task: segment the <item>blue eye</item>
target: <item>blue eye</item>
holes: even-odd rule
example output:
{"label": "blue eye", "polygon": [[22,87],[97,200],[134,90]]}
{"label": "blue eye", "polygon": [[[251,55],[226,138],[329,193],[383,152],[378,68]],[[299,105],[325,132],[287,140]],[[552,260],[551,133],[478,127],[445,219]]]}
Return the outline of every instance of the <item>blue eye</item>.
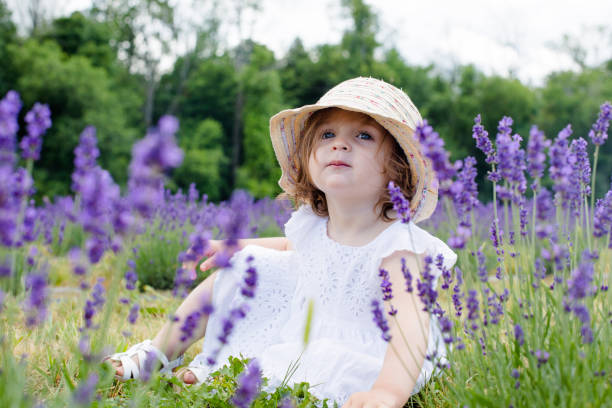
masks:
{"label": "blue eye", "polygon": [[373,140],[373,137],[369,134],[366,132],[360,132],[358,136],[360,138],[363,140]]}
{"label": "blue eye", "polygon": [[333,132],[327,131],[322,134],[322,139],[327,139],[335,136]]}

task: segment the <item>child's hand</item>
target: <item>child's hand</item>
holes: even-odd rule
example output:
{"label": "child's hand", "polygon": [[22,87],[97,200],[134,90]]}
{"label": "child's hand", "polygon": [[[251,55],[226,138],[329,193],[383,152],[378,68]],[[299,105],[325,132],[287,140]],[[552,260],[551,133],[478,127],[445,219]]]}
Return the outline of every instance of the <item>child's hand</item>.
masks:
{"label": "child's hand", "polygon": [[[194,261],[184,262],[182,266],[184,270],[191,271],[195,274],[195,270],[198,262],[200,262],[202,258],[207,258],[200,266],[200,270],[204,272],[218,265],[217,259],[219,255],[229,258],[237,251],[240,249],[239,246],[230,247],[226,247],[223,241],[219,240],[209,240],[208,245],[202,257]],[[186,252],[192,253],[191,249]]]}
{"label": "child's hand", "polygon": [[399,401],[396,395],[389,391],[379,388],[374,388],[366,392],[358,392],[351,395],[342,408],[401,408],[405,401]]}
{"label": "child's hand", "polygon": [[[210,262],[214,257],[215,254],[219,251],[222,246],[222,241],[216,240],[209,240],[207,248],[201,256],[194,260],[182,262],[182,268],[188,271],[194,275],[192,278],[196,279],[195,278],[195,271],[198,263],[204,258],[209,258],[203,262],[200,268],[203,272],[207,270],[214,266],[214,262]],[[188,256],[194,254],[190,247],[187,251]]]}
{"label": "child's hand", "polygon": [[208,258],[200,265],[200,271],[204,272],[218,265],[216,263],[216,258],[219,252],[224,248],[223,241],[219,240],[209,240],[208,245],[204,253],[204,257]]}

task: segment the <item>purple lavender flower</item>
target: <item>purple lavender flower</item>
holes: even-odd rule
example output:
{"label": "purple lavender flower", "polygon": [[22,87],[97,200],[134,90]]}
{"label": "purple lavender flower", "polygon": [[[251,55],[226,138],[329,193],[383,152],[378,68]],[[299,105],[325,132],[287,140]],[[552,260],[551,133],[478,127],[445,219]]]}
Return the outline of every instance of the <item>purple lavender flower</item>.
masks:
{"label": "purple lavender flower", "polygon": [[429,312],[433,312],[436,302],[438,294],[434,287],[434,276],[431,272],[433,260],[428,254],[424,259],[424,265],[421,274],[421,279],[417,279],[417,293],[424,306],[423,310]]}
{"label": "purple lavender flower", "polygon": [[417,125],[414,133],[414,137],[420,144],[422,152],[431,162],[437,177],[440,184],[439,192],[441,196],[449,195],[449,188],[455,173],[455,169],[450,163],[449,158],[449,154],[444,147],[444,142],[428,123],[425,119],[421,124]]}
{"label": "purple lavender flower", "polygon": [[[190,235],[189,240],[191,244],[189,250],[179,255],[179,263],[190,262],[196,262],[204,256],[205,252],[209,245],[210,235],[209,231],[203,231],[200,225],[195,233]],[[189,270],[188,272],[192,280],[196,278],[196,274],[195,270]]]}
{"label": "purple lavender flower", "polygon": [[[542,178],[545,165],[546,155],[544,151],[550,147],[551,141],[547,139],[542,131],[535,125],[531,127],[529,139],[527,145],[527,162],[528,164],[527,168],[528,172],[533,179],[538,180]],[[535,189],[535,185],[531,187]]]}
{"label": "purple lavender flower", "polygon": [[33,204],[32,201],[25,210],[24,214],[23,223],[23,228],[22,237],[25,242],[32,242],[36,240],[39,233],[39,231],[36,227],[36,223],[39,212]]}
{"label": "purple lavender flower", "polygon": [[182,333],[180,340],[184,342],[193,337],[193,332],[198,326],[198,324],[203,317],[211,314],[214,309],[209,296],[206,296],[203,301],[200,307],[186,317],[184,322],[180,329]]}
{"label": "purple lavender flower", "polygon": [[389,272],[382,268],[380,268],[379,273],[379,277],[381,277],[382,278],[380,286],[382,291],[383,296],[383,300],[386,301],[390,300],[393,298],[392,291],[392,285],[389,279]]}
{"label": "purple lavender flower", "polygon": [[236,321],[245,317],[248,307],[246,304],[244,304],[231,310],[229,316],[223,319],[222,323],[223,331],[218,337],[218,340],[224,345],[228,343],[228,339],[232,332]]}
{"label": "purple lavender flower", "polygon": [[406,286],[406,292],[407,292],[411,293],[413,291],[412,280],[412,274],[411,274],[409,269],[406,265],[406,260],[402,256],[401,261],[401,270],[405,280]]}
{"label": "purple lavender flower", "polygon": [[84,307],[83,316],[85,325],[85,329],[94,328],[93,322],[93,318],[97,312],[101,311],[106,299],[104,298],[105,290],[102,284],[104,280],[103,278],[99,278],[97,282],[94,286],[91,294],[93,299],[87,299]]}
{"label": "purple lavender flower", "polygon": [[525,199],[522,195],[518,200],[519,211],[520,231],[521,236],[525,237],[527,234],[527,226],[528,222],[527,218],[528,212],[525,203]]}
{"label": "purple lavender flower", "polygon": [[51,113],[49,107],[45,104],[35,103],[32,109],[26,114],[25,119],[28,133],[19,144],[22,150],[22,157],[27,160],[29,159],[36,160],[40,159],[40,152],[42,144],[42,136],[51,125]]}
{"label": "purple lavender flower", "polygon": [[490,227],[490,239],[492,243],[494,248],[498,249],[501,245],[502,244],[501,239],[502,235],[501,231],[499,231],[499,235],[497,230],[498,220],[494,219]]}
{"label": "purple lavender flower", "polygon": [[[134,224],[134,217],[130,208],[128,200],[124,197],[119,197],[114,200],[111,218],[111,222],[114,232],[120,235],[115,237],[116,239],[120,239],[120,236],[128,233]],[[116,252],[118,252],[118,249],[114,250]]]}
{"label": "purple lavender flower", "polygon": [[570,207],[573,211],[574,216],[578,217],[583,197],[590,194],[590,186],[589,186],[591,175],[590,163],[588,157],[587,150],[587,142],[581,137],[572,141],[570,147],[570,162],[572,169],[572,180],[575,180],[566,189],[567,198]]}
{"label": "purple lavender flower", "polygon": [[27,170],[23,168],[17,168],[13,174],[13,178],[14,188],[13,193],[16,199],[21,200],[35,192],[33,180]]}
{"label": "purple lavender flower", "polygon": [[189,186],[188,195],[188,200],[191,205],[195,205],[198,199],[199,195],[199,193],[196,187],[195,183],[191,182]]}
{"label": "purple lavender flower", "polygon": [[136,303],[134,303],[130,309],[128,317],[128,322],[131,324],[135,324],[138,318],[140,306]]}
{"label": "purple lavender flower", "polygon": [[142,367],[141,371],[140,376],[141,381],[146,383],[151,379],[152,375],[158,361],[157,357],[153,351],[147,351]]}
{"label": "purple lavender flower", "polygon": [[257,362],[254,358],[247,366],[244,372],[238,377],[238,387],[231,401],[236,407],[243,408],[249,408],[254,400],[258,395],[262,380],[262,372]]}
{"label": "purple lavender flower", "polygon": [[545,188],[541,188],[537,196],[536,203],[536,215],[538,219],[544,221],[549,219],[554,213],[554,205],[552,200],[552,196],[549,190]]}
{"label": "purple lavender flower", "polygon": [[390,181],[387,188],[389,192],[391,201],[392,201],[394,209],[400,217],[403,223],[409,223],[411,218],[411,214],[410,201],[406,199],[402,193],[400,188],[392,181]]}
{"label": "purple lavender flower", "polygon": [[558,135],[549,149],[550,164],[549,169],[550,176],[554,184],[553,188],[556,193],[557,199],[562,200],[562,204],[566,205],[565,198],[572,187],[572,183],[571,179],[573,172],[572,164],[575,159],[575,155],[572,155],[569,148],[569,137],[572,132],[571,126],[567,125]]}
{"label": "purple lavender flower", "polygon": [[136,284],[138,280],[138,276],[136,270],[135,271],[136,266],[135,262],[130,259],[127,261],[128,269],[125,274],[126,285],[126,289],[129,290],[133,290],[136,288]]}
{"label": "purple lavender flower", "polygon": [[12,272],[10,264],[6,258],[3,262],[0,262],[0,278],[6,278],[11,276]]}
{"label": "purple lavender flower", "polygon": [[466,306],[468,310],[468,319],[472,322],[471,327],[472,330],[477,330],[478,328],[477,320],[479,315],[479,303],[477,299],[477,291],[471,288],[468,292],[468,297],[466,301]]}
{"label": "purple lavender flower", "polygon": [[593,342],[593,332],[591,328],[588,324],[586,324],[581,327],[581,332],[582,340],[584,344],[589,344]]}
{"label": "purple lavender flower", "polygon": [[478,265],[478,275],[481,281],[483,282],[487,282],[488,280],[488,271],[486,267],[486,260],[484,255],[482,251],[479,249],[476,254],[477,255]]}
{"label": "purple lavender flower", "polygon": [[471,235],[471,223],[469,217],[469,212],[479,204],[477,186],[475,180],[477,173],[475,166],[477,161],[472,157],[468,155],[461,164],[461,169],[457,175],[457,179],[452,185],[450,189],[459,220],[460,220],[456,231],[451,236],[448,242],[451,247],[455,249],[462,249]]}
{"label": "purple lavender flower", "polygon": [[474,120],[473,133],[473,137],[476,141],[476,147],[482,151],[486,156],[485,162],[491,164],[496,164],[498,160],[491,142],[488,136],[488,133],[481,124],[481,116],[479,113]]}
{"label": "purple lavender flower", "polygon": [[38,254],[38,250],[36,246],[31,246],[28,252],[26,259],[27,264],[31,267],[34,266],[35,262],[35,258],[36,258]]}
{"label": "purple lavender flower", "polygon": [[132,151],[132,160],[129,167],[130,176],[128,183],[130,204],[145,218],[150,218],[155,208],[163,198],[163,172],[168,169],[178,167],[182,161],[183,153],[176,143],[174,135],[178,129],[178,120],[171,116],[164,116],[159,120],[157,129],[151,129],[145,138],[134,144]]}
{"label": "purple lavender flower", "polygon": [[521,376],[520,375],[517,369],[513,369],[511,373],[511,376],[517,380],[515,383],[514,388],[517,389],[520,387],[520,381],[517,379]]}
{"label": "purple lavender flower", "polygon": [[594,210],[593,221],[593,235],[596,237],[601,237],[608,234],[612,231],[612,190],[609,190],[603,199],[598,199]]}
{"label": "purple lavender flower", "polygon": [[79,215],[79,219],[85,230],[91,234],[86,243],[87,250],[91,263],[97,263],[100,259],[105,251],[110,245],[110,240],[107,236],[113,216],[112,210],[114,206],[115,201],[119,199],[119,188],[114,182],[109,173],[99,167],[96,167],[80,176],[79,181],[75,186],[81,198],[81,210]]}
{"label": "purple lavender flower", "polygon": [[93,327],[93,322],[92,320],[96,313],[96,310],[91,300],[87,299],[84,307],[83,314],[84,321],[85,325],[85,328],[88,329]]}
{"label": "purple lavender flower", "polygon": [[452,343],[454,339],[453,340],[452,332],[453,322],[445,316],[442,316],[438,319],[439,323],[441,332],[445,343],[448,344]]}
{"label": "purple lavender flower", "polygon": [[383,310],[378,300],[374,299],[371,304],[372,306],[373,319],[374,321],[381,331],[383,340],[388,342],[392,339],[389,333],[389,327],[385,318]]}
{"label": "purple lavender flower", "polygon": [[10,90],[0,102],[0,168],[5,166],[12,169],[16,161],[15,153],[16,141],[16,135],[19,128],[18,121],[18,114],[22,107],[22,103],[18,93]]}
{"label": "purple lavender flower", "polygon": [[12,167],[0,165],[0,242],[6,246],[12,246],[15,239],[17,213],[19,213],[20,201],[16,196],[15,192],[14,175]]}
{"label": "purple lavender flower", "polygon": [[255,291],[257,283],[257,273],[256,269],[252,264],[254,258],[250,255],[246,260],[248,267],[246,270],[246,275],[244,279],[244,285],[241,290],[241,294],[252,299],[255,295]]}
{"label": "purple lavender flower", "polygon": [[520,324],[515,324],[514,329],[514,333],[515,339],[519,345],[520,346],[522,346],[524,343],[524,333],[522,328]]}
{"label": "purple lavender flower", "polygon": [[435,261],[435,265],[441,273],[441,277],[443,278],[443,282],[441,287],[443,290],[447,290],[452,282],[452,276],[450,271],[444,264],[444,257],[441,253],[436,256]]}
{"label": "purple lavender flower", "polygon": [[507,180],[510,180],[513,172],[514,151],[516,146],[513,143],[511,135],[511,126],[513,122],[512,118],[504,116],[500,121],[498,125],[498,132],[496,138],[496,143],[498,159],[498,168],[501,177]]}
{"label": "purple lavender flower", "polygon": [[79,193],[82,189],[81,184],[85,181],[81,179],[90,171],[97,167],[96,159],[99,155],[99,150],[97,147],[96,128],[92,126],[87,126],[80,135],[79,143],[74,150],[75,158],[74,160],[75,170],[72,175],[72,190]]}
{"label": "purple lavender flower", "polygon": [[26,319],[26,325],[29,327],[40,324],[46,318],[47,312],[47,277],[45,272],[37,272],[26,275],[25,282],[26,291],[29,292],[25,301]]}
{"label": "purple lavender flower", "polygon": [[498,133],[496,139],[496,143],[498,159],[498,169],[500,176],[512,185],[517,186],[519,192],[524,193],[526,189],[526,182],[524,174],[526,167],[524,158],[525,154],[524,150],[519,146],[522,139],[519,134],[511,135],[511,127],[513,120],[509,117],[503,117],[498,126]]}
{"label": "purple lavender flower", "polygon": [[538,360],[537,365],[538,368],[547,362],[550,356],[550,355],[547,351],[543,350],[537,350],[533,353],[537,360]]}
{"label": "purple lavender flower", "polygon": [[189,271],[180,266],[176,270],[173,286],[173,296],[186,297],[188,293],[188,289],[193,282],[192,275]]}
{"label": "purple lavender flower", "polygon": [[75,275],[80,276],[84,276],[87,270],[85,265],[83,264],[82,259],[83,259],[81,250],[76,247],[69,249],[68,257],[72,265],[73,271]]}
{"label": "purple lavender flower", "polygon": [[461,299],[465,296],[461,290],[461,286],[463,282],[462,272],[459,267],[455,267],[455,273],[457,282],[453,288],[453,293],[452,298],[456,317],[460,317],[462,313],[462,308]]}
{"label": "purple lavender flower", "polygon": [[193,332],[197,327],[202,315],[200,311],[195,311],[186,317],[183,324],[180,329],[183,334],[182,334],[180,338],[181,342],[184,342],[193,337]]}
{"label": "purple lavender flower", "polygon": [[589,133],[589,136],[594,144],[598,146],[603,144],[606,140],[608,136],[607,133],[610,121],[612,118],[612,105],[608,102],[604,102],[600,108],[600,113],[597,121],[593,124],[592,128]]}
{"label": "purple lavender flower", "polygon": [[568,296],[571,301],[577,301],[582,299],[589,295],[593,294],[595,288],[592,284],[594,271],[592,262],[582,262],[571,274],[571,278],[567,280],[568,290]]}
{"label": "purple lavender flower", "polygon": [[253,202],[253,198],[248,192],[241,190],[235,190],[230,199],[229,208],[231,216],[227,217],[227,213],[222,222],[218,224],[225,236],[225,247],[234,247],[237,245],[238,239],[246,237],[248,234],[248,228],[250,220],[249,213],[249,209]]}
{"label": "purple lavender flower", "polygon": [[99,379],[98,374],[94,372],[89,375],[86,381],[81,383],[78,388],[74,391],[73,398],[74,402],[79,405],[88,406],[92,403],[93,399]]}

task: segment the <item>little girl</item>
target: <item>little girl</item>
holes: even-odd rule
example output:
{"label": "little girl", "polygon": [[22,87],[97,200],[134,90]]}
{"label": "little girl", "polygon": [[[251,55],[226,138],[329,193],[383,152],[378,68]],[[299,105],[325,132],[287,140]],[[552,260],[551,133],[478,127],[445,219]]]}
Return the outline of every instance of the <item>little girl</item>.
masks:
{"label": "little girl", "polygon": [[[140,364],[148,352],[153,352],[162,363],[162,371],[168,372],[182,363],[182,353],[194,342],[204,336],[203,350],[188,367],[176,373],[187,383],[204,382],[209,373],[226,364],[229,355],[257,358],[271,390],[281,384],[291,363],[299,362],[289,382],[309,381],[313,395],[335,401],[345,407],[379,406],[400,407],[423,386],[434,371],[435,361],[425,356],[445,357],[445,350],[436,319],[425,312],[416,291],[406,292],[402,266],[403,262],[416,279],[424,255],[442,255],[444,267],[451,268],[457,256],[442,242],[414,224],[430,216],[437,201],[437,183],[430,163],[422,154],[413,134],[422,117],[406,94],[392,85],[372,78],[356,78],[341,83],[326,93],[316,104],[278,113],[270,121],[271,138],[282,172],[279,184],[298,207],[284,227],[286,237],[240,240],[228,267],[216,271],[193,290],[176,312],[179,320],[167,323],[152,341],[148,340],[110,357],[118,375],[125,379],[138,377]],[[391,341],[387,342],[373,319],[372,301],[382,299],[379,272],[381,268],[387,271],[394,290],[393,305],[397,312],[394,319],[388,319]],[[403,224],[394,210],[387,187],[392,180],[410,202],[411,222]],[[215,312],[208,317],[203,314],[192,336],[185,341],[181,329],[186,317],[203,307],[210,298]],[[257,285],[254,298],[246,298],[239,289],[249,266],[257,270]],[[214,267],[222,243],[211,240],[202,271]],[[245,317],[235,320],[231,336],[226,336],[228,315],[245,303],[249,305]],[[304,346],[304,332],[310,301],[314,304],[308,343]],[[442,271],[434,268],[436,279]]]}

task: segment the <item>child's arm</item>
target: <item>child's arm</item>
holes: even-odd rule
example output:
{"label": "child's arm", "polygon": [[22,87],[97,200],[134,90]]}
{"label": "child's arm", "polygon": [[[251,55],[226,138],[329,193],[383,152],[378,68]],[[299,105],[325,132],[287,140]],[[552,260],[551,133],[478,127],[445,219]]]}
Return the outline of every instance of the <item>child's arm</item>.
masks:
{"label": "child's arm", "polygon": [[[285,237],[271,237],[269,238],[261,238],[239,239],[237,247],[229,248],[224,248],[223,241],[217,240],[210,240],[203,256],[208,258],[200,265],[200,270],[204,272],[213,267],[216,266],[215,257],[218,252],[226,249],[231,255],[249,245],[256,245],[272,249],[284,251],[293,249],[289,240]],[[199,261],[199,260],[189,265],[184,264],[183,267],[191,268],[193,270]]]}
{"label": "child's arm", "polygon": [[[427,312],[422,311],[423,305],[417,294],[416,288],[412,293],[405,292],[405,282],[401,269],[401,257],[406,258],[406,265],[414,276],[418,276],[419,271],[416,255],[407,251],[399,251],[384,259],[380,267],[388,271],[393,290],[393,298],[391,302],[398,311],[394,318],[384,313],[389,325],[391,338],[386,352],[381,371],[370,391],[354,393],[344,406],[359,407],[375,404],[371,406],[386,406],[392,408],[401,408],[408,400],[415,385],[423,365],[428,343],[429,325],[429,316]],[[397,326],[398,321],[409,345],[405,342]],[[384,307],[389,310],[388,301]]]}
{"label": "child's arm", "polygon": [[290,249],[290,245],[289,240],[285,237],[271,237],[269,238],[258,238],[242,239],[238,240],[239,249],[241,249],[248,245],[255,245],[273,249],[281,250],[282,251]]}

